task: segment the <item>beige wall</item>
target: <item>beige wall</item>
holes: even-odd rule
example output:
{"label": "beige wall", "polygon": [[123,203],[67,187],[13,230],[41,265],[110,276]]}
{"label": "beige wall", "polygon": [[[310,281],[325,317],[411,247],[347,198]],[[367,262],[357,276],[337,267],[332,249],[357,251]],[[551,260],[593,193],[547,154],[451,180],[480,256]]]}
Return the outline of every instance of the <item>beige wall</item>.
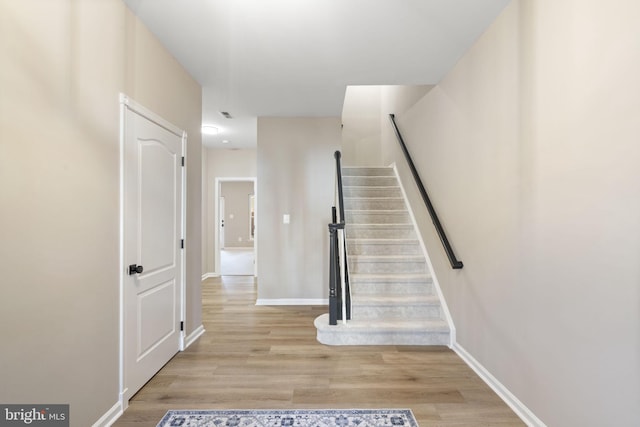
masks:
{"label": "beige wall", "polygon": [[[341,147],[340,118],[258,118],[258,185],[257,198],[258,208],[256,241],[258,246],[257,266],[258,274],[258,298],[262,300],[277,299],[317,299],[328,298],[328,225],[331,221],[331,208],[334,199],[335,173],[334,152]],[[290,214],[290,224],[283,224],[283,214]]]}
{"label": "beige wall", "polygon": [[[429,85],[416,85],[410,86],[395,85],[393,86],[381,86],[381,106],[380,111],[381,149],[381,161],[384,166],[388,166],[392,153],[397,147],[397,141],[390,122],[389,114],[400,116],[406,111],[412,107],[428,93],[435,86]],[[391,137],[392,143],[388,143]]]}
{"label": "beige wall", "polygon": [[187,253],[188,332],[200,325],[200,152],[201,88],[159,44],[119,0],[72,1],[68,0],[0,0],[0,178],[3,183],[0,187],[0,270],[2,274],[0,309],[0,339],[4,342],[0,354],[0,400],[4,403],[70,403],[72,427],[90,426],[118,401],[119,267],[119,92],[123,92],[188,132],[188,184]]}
{"label": "beige wall", "polygon": [[[415,190],[410,188],[407,167],[400,167],[440,282],[456,325],[458,342],[548,426],[640,425],[640,166],[640,43],[640,3],[635,1],[581,2],[566,0],[515,0],[441,83],[398,119],[401,130],[457,253],[465,265],[462,271],[451,270]],[[404,164],[388,127],[383,137],[385,161]]]}
{"label": "beige wall", "polygon": [[382,151],[388,148],[380,142],[382,133],[389,123],[388,113],[402,113],[422,98],[433,86],[427,85],[399,86],[349,86],[346,91],[342,115],[342,152],[343,166],[388,166],[382,160],[389,155]]}
{"label": "beige wall", "polygon": [[209,274],[219,274],[219,268],[216,264],[216,252],[218,248],[218,232],[215,222],[215,188],[216,178],[256,178],[257,172],[256,149],[250,149],[235,150],[229,149],[218,149],[204,148],[203,153],[204,158],[203,165],[203,237],[202,275]]}
{"label": "beige wall", "polygon": [[349,86],[346,90],[342,113],[342,161],[345,166],[379,166],[381,162],[381,131],[380,126],[381,86],[364,86]]}

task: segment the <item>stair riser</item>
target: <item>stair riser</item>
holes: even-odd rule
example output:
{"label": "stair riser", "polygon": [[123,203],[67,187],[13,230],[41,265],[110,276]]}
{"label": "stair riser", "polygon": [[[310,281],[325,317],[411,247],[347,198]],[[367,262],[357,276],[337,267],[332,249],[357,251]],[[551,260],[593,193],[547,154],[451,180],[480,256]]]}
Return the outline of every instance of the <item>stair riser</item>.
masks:
{"label": "stair riser", "polygon": [[431,345],[449,345],[450,338],[448,332],[436,333],[438,332],[424,332],[420,331],[412,332],[357,332],[343,333],[317,330],[317,340],[321,343],[327,345]]}
{"label": "stair riser", "polygon": [[402,244],[364,244],[348,243],[347,248],[348,246],[349,255],[421,255],[422,253],[419,244],[412,243]]}
{"label": "stair riser", "polygon": [[410,224],[410,217],[406,211],[394,212],[383,212],[367,211],[351,212],[347,211],[345,214],[347,224]]}
{"label": "stair riser", "polygon": [[433,284],[421,283],[383,283],[351,282],[350,284],[352,295],[360,295],[398,294],[417,295],[433,295]]}
{"label": "stair riser", "polygon": [[364,345],[423,345],[444,346],[449,345],[449,333],[436,334],[434,333],[397,334],[374,333],[345,335],[326,333],[322,333],[318,330],[317,339],[320,343],[327,345],[345,346]]}
{"label": "stair riser", "polygon": [[355,167],[342,167],[342,173],[343,177],[348,176],[395,176],[392,168],[377,168]]}
{"label": "stair riser", "polygon": [[348,224],[346,228],[347,239],[389,239],[393,238],[400,239],[416,239],[416,234],[412,228],[389,228],[363,227],[354,227]]}
{"label": "stair riser", "polygon": [[347,198],[344,200],[345,204],[345,209],[350,210],[405,210],[406,208],[403,199],[391,198]]}
{"label": "stair riser", "polygon": [[365,261],[359,260],[355,257],[351,257],[349,263],[349,271],[353,274],[369,274],[392,273],[406,273],[410,274],[427,272],[426,261]]}
{"label": "stair riser", "polygon": [[343,189],[343,197],[402,197],[401,191],[399,187],[352,187],[345,186]]}
{"label": "stair riser", "polygon": [[420,321],[415,322],[415,328],[411,327],[407,328],[406,323],[402,324],[392,323],[385,325],[377,324],[373,329],[366,326],[362,322],[352,321],[345,325],[340,322],[334,326],[328,325],[329,315],[325,314],[318,317],[314,322],[317,329],[317,338],[319,342],[328,345],[450,345],[450,334],[446,322],[436,321],[436,324],[426,325]]}
{"label": "stair riser", "polygon": [[393,186],[397,185],[397,181],[395,176],[343,176],[343,186]]}
{"label": "stair riser", "polygon": [[376,319],[377,320],[388,318],[399,319],[440,319],[442,315],[440,306],[432,306],[434,305],[424,306],[420,305],[414,306],[410,305],[398,306],[361,306],[354,303],[352,306],[352,318],[360,320]]}

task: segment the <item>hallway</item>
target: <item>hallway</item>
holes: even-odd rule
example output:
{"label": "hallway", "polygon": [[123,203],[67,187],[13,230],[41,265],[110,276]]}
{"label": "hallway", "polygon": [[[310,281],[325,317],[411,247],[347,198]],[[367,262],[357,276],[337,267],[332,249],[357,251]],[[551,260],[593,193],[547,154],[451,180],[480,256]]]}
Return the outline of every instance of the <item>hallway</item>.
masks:
{"label": "hallway", "polygon": [[371,408],[411,408],[420,426],[471,426],[480,425],[503,426],[522,426],[522,422],[454,352],[445,347],[406,347],[402,346],[366,347],[330,347],[316,342],[313,319],[326,311],[326,307],[255,306],[256,286],[253,277],[221,277],[203,282],[203,315],[206,334],[184,352],[177,355],[131,400],[129,408],[114,427],[154,427],[168,409]]}
{"label": "hallway", "polygon": [[220,250],[220,257],[221,275],[226,276],[253,276],[255,269],[255,253],[253,248],[229,248]]}

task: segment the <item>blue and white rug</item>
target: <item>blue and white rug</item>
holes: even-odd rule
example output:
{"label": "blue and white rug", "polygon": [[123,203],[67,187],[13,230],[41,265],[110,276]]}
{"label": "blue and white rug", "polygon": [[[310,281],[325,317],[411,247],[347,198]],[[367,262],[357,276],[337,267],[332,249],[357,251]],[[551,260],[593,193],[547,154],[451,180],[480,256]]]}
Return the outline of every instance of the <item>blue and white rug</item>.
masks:
{"label": "blue and white rug", "polygon": [[157,425],[157,427],[397,427],[419,427],[410,409],[349,409],[347,410],[170,410]]}

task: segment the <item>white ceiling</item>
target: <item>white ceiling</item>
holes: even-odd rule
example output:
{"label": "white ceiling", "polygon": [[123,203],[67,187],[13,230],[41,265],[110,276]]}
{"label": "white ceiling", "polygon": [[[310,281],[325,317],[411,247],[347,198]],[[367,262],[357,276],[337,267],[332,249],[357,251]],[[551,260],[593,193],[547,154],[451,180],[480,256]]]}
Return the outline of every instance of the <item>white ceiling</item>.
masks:
{"label": "white ceiling", "polygon": [[[206,146],[232,148],[255,147],[257,116],[340,116],[347,85],[430,85],[438,82],[511,0],[123,0],[203,87],[203,123],[216,125],[221,131],[216,137],[203,135],[203,142]],[[234,119],[224,119],[219,111],[229,111]],[[230,140],[230,144],[222,145],[222,139]]]}

